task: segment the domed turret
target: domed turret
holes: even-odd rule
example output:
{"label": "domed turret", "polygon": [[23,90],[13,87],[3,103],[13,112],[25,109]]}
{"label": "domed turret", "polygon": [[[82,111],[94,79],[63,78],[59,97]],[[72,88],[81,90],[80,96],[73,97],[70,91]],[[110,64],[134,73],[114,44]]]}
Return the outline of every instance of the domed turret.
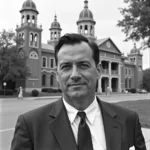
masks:
{"label": "domed turret", "polygon": [[87,20],[95,21],[93,19],[93,15],[91,11],[88,9],[88,1],[86,0],[84,2],[84,9],[80,12],[79,19],[78,21]]}
{"label": "domed turret", "polygon": [[61,35],[61,29],[62,31],[60,24],[57,20],[57,16],[55,14],[54,19],[54,20],[51,24],[51,26],[49,30],[50,30],[50,41],[48,41],[48,45],[49,44],[55,45],[56,43],[59,39]]}
{"label": "domed turret", "polygon": [[130,53],[132,54],[139,53],[139,51],[136,46],[136,43],[134,43],[134,45],[133,49],[131,49]]}
{"label": "domed turret", "polygon": [[78,33],[83,35],[87,37],[87,38],[91,40],[95,40],[96,39],[95,36],[95,24],[96,22],[94,21],[92,12],[88,9],[88,1],[86,0],[84,2],[84,9],[80,12],[79,16],[79,20],[77,21],[78,29]]}
{"label": "domed turret", "polygon": [[35,3],[31,0],[27,0],[23,3],[22,8],[20,11],[21,15],[21,26],[30,26],[38,28],[40,28],[42,27],[37,25],[38,17],[37,17],[39,13],[36,8],[36,7]]}
{"label": "domed turret", "polygon": [[31,0],[27,0],[23,3],[22,8],[20,11],[21,12],[25,10],[30,10],[35,11],[38,15],[38,11],[37,11],[35,3]]}
{"label": "domed turret", "polygon": [[53,29],[61,29],[60,24],[57,20],[57,16],[55,14],[54,19],[55,20],[51,23],[51,27],[50,30]]}
{"label": "domed turret", "polygon": [[85,20],[95,22],[93,18],[93,14],[92,13],[88,8],[88,1],[86,0],[84,2],[84,8],[80,13],[78,22]]}

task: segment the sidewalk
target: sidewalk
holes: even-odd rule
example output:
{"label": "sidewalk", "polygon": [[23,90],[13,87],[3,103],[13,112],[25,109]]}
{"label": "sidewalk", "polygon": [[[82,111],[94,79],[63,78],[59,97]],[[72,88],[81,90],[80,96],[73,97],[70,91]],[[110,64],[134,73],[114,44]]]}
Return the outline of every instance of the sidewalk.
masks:
{"label": "sidewalk", "polygon": [[[150,93],[146,94],[135,94],[127,93],[129,94],[114,93],[116,94],[108,95],[108,96],[104,94],[99,94],[97,95],[101,100],[113,102],[123,101],[134,100],[149,99],[150,101]],[[58,99],[62,96],[41,96],[39,97],[24,97],[23,100],[37,100],[52,99]],[[17,100],[17,97],[9,98],[11,97],[5,98],[1,98],[0,96],[0,101],[5,100]]]}

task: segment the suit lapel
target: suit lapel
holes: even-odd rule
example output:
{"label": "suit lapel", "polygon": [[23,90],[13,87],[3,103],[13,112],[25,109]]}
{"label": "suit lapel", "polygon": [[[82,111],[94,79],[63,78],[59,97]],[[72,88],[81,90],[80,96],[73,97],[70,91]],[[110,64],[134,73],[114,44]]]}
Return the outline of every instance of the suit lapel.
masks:
{"label": "suit lapel", "polygon": [[60,146],[62,150],[77,150],[77,147],[72,130],[70,124],[65,107],[64,106],[62,99],[60,99],[53,107],[52,112],[51,110],[50,116],[54,118],[54,120],[50,122],[50,127],[54,135]]}
{"label": "suit lapel", "polygon": [[117,118],[117,114],[112,109],[109,105],[109,104],[99,100],[98,98],[98,100],[101,110],[103,118],[104,127],[106,142],[106,146],[108,150],[121,150],[121,123],[115,118]]}

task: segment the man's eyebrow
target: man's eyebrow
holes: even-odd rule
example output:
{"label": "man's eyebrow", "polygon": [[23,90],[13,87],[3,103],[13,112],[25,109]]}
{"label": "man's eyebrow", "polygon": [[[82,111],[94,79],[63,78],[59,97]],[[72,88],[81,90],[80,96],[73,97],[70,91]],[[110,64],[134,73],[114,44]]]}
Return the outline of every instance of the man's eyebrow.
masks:
{"label": "man's eyebrow", "polygon": [[87,60],[83,60],[76,63],[86,63],[90,64],[91,63]]}
{"label": "man's eyebrow", "polygon": [[[87,60],[80,60],[76,62],[75,60],[76,65],[77,64],[88,63],[89,64],[91,63]],[[65,65],[69,65],[73,63],[74,62],[70,62],[66,61],[67,62],[63,61],[65,62],[60,62],[60,66]]]}
{"label": "man's eyebrow", "polygon": [[69,62],[64,62],[60,63],[60,66],[65,65],[72,64]]}

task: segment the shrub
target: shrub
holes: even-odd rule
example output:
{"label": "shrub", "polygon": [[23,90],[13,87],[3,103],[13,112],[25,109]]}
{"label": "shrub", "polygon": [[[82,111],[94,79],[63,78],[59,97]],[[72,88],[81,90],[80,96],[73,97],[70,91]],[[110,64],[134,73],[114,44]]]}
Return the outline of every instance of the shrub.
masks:
{"label": "shrub", "polygon": [[2,89],[0,91],[0,95],[13,95],[14,93],[15,92],[11,89],[4,89],[6,90]]}
{"label": "shrub", "polygon": [[51,88],[42,88],[42,92],[47,92],[52,93],[53,91],[53,89]]}
{"label": "shrub", "polygon": [[58,90],[56,91],[61,93],[63,91],[60,89],[56,89]]}
{"label": "shrub", "polygon": [[53,89],[53,93],[57,93],[58,91],[58,89]]}
{"label": "shrub", "polygon": [[135,88],[131,88],[130,91],[132,93],[136,93],[136,89]]}
{"label": "shrub", "polygon": [[60,88],[42,88],[42,90],[40,91],[44,92],[53,93],[62,92]]}
{"label": "shrub", "polygon": [[126,91],[131,92],[131,89],[126,89]]}
{"label": "shrub", "polygon": [[31,94],[32,96],[37,97],[39,95],[39,91],[35,89],[36,90],[32,90]]}

